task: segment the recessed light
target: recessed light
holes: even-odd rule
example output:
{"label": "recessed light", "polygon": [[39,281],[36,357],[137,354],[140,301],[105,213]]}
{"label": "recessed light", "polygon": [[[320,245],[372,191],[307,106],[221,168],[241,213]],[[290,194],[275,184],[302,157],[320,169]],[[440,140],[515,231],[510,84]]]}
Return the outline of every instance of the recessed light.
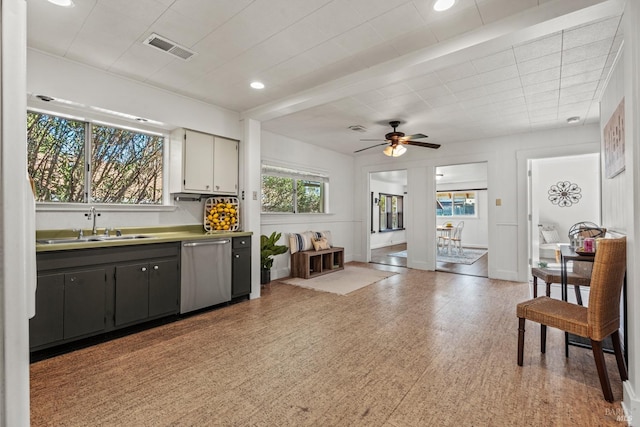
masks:
{"label": "recessed light", "polygon": [[255,89],[262,89],[266,86],[261,82],[257,81],[255,81],[251,83],[250,86]]}
{"label": "recessed light", "polygon": [[67,7],[73,7],[74,5],[73,1],[71,0],[47,0],[51,3],[58,6]]}
{"label": "recessed light", "polygon": [[449,9],[455,4],[455,0],[437,0],[432,8],[436,11],[444,11]]}
{"label": "recessed light", "polygon": [[570,117],[566,120],[568,124],[578,123],[580,121],[580,117],[578,116],[572,116],[574,117]]}

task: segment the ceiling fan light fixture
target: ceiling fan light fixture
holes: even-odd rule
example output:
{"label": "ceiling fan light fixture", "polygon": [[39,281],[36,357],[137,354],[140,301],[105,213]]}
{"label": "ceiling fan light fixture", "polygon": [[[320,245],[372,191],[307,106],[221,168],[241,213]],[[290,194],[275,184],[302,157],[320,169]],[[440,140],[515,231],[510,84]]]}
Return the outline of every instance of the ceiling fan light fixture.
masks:
{"label": "ceiling fan light fixture", "polygon": [[434,4],[433,9],[438,12],[445,11],[449,9],[455,4],[455,0],[437,0]]}
{"label": "ceiling fan light fixture", "polygon": [[384,154],[390,157],[398,157],[402,155],[407,151],[405,147],[401,145],[388,145],[383,151]]}

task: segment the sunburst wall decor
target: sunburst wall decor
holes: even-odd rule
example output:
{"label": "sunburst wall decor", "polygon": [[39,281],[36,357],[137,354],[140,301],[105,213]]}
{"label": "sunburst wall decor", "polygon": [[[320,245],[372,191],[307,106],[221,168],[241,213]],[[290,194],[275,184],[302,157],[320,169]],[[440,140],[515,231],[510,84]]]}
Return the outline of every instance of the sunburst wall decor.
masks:
{"label": "sunburst wall decor", "polygon": [[566,181],[561,181],[556,184],[551,186],[548,192],[549,196],[548,197],[552,204],[557,205],[560,207],[569,207],[579,202],[582,196],[581,193],[581,188],[577,184]]}

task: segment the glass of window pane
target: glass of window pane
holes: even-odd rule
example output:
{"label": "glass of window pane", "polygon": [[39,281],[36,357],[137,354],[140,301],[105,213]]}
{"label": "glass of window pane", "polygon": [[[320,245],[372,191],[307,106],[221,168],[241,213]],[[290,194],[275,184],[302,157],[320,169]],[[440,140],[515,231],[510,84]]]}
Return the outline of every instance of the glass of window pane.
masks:
{"label": "glass of window pane", "polygon": [[91,183],[91,201],[99,203],[144,204],[162,204],[162,191],[163,137],[113,127],[93,125],[92,130]]}
{"label": "glass of window pane", "polygon": [[297,205],[297,211],[300,213],[319,213],[323,212],[322,199],[322,183],[318,182],[303,180],[298,180],[297,183],[296,199]]}
{"label": "glass of window pane", "polygon": [[262,178],[262,191],[261,198],[262,212],[286,212],[290,213],[294,212],[293,198],[294,180],[291,178],[275,176],[263,175]]}
{"label": "glass of window pane", "polygon": [[38,202],[83,202],[85,190],[84,181],[84,171],[85,123],[64,118],[38,113],[28,112],[27,117],[28,171],[35,183]]}

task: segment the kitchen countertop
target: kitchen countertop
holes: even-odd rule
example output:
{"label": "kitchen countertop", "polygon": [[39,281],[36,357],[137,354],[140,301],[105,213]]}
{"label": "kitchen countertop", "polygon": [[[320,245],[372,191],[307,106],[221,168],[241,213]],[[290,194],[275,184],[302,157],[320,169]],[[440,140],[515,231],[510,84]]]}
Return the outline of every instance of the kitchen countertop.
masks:
{"label": "kitchen countertop", "polygon": [[[36,243],[36,253],[94,248],[126,246],[194,240],[251,236],[252,232],[237,231],[231,232],[204,232],[202,225],[186,225],[184,226],[133,227],[114,228],[122,231],[122,236],[133,235],[143,235],[148,237],[144,238],[124,240],[96,241],[75,242],[50,244],[44,243]],[[78,233],[67,229],[64,230],[36,230],[36,240],[70,238],[77,237]],[[91,230],[83,230],[85,236],[91,236]],[[104,230],[100,228],[98,235],[102,237]],[[112,236],[115,231],[111,231]]]}

